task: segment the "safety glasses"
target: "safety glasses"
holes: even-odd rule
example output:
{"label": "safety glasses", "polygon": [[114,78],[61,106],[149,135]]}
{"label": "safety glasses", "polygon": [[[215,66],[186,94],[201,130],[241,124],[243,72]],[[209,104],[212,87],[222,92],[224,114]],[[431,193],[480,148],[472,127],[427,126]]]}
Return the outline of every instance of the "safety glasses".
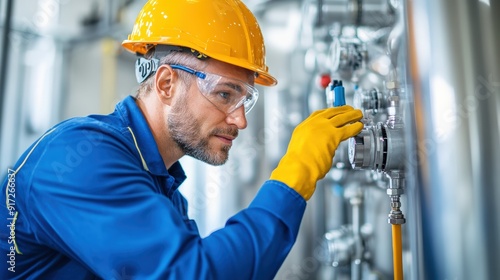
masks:
{"label": "safety glasses", "polygon": [[205,98],[220,110],[227,114],[231,113],[242,106],[244,106],[245,114],[246,114],[253,108],[257,101],[259,94],[257,89],[249,84],[239,80],[226,77],[215,74],[198,71],[182,65],[169,65],[174,69],[182,70],[196,76],[197,84],[200,91]]}

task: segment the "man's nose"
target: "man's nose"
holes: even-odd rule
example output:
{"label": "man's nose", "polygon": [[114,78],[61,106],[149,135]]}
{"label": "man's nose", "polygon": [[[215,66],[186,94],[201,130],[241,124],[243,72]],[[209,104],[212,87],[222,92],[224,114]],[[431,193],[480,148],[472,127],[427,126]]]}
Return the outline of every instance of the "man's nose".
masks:
{"label": "man's nose", "polygon": [[247,121],[245,113],[245,109],[243,105],[227,115],[226,122],[229,124],[235,124],[241,131],[241,129],[245,129],[247,126]]}

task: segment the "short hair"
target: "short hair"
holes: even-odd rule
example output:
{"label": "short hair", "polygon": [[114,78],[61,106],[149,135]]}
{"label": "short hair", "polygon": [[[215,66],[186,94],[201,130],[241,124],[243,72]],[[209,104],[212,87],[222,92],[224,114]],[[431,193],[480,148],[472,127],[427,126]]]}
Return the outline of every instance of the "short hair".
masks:
{"label": "short hair", "polygon": [[[178,64],[183,65],[200,70],[206,67],[206,62],[204,66],[203,61],[197,58],[191,53],[180,51],[171,51],[166,55],[160,58],[159,57],[159,62],[158,67],[165,64]],[[136,92],[136,98],[140,98],[146,96],[154,88],[155,74],[154,73],[139,85],[139,87]],[[184,86],[190,86],[189,79],[192,74],[182,71],[176,71],[177,74]],[[145,55],[145,57],[151,57],[155,54],[153,49],[152,51]]]}

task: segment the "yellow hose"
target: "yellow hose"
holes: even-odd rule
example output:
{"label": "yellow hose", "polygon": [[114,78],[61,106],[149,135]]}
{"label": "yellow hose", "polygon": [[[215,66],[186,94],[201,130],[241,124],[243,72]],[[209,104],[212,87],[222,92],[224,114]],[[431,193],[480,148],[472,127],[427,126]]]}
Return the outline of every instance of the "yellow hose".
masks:
{"label": "yellow hose", "polygon": [[392,224],[392,232],[393,250],[393,254],[394,276],[394,280],[402,280],[403,278],[402,254],[402,246],[401,229],[401,225]]}

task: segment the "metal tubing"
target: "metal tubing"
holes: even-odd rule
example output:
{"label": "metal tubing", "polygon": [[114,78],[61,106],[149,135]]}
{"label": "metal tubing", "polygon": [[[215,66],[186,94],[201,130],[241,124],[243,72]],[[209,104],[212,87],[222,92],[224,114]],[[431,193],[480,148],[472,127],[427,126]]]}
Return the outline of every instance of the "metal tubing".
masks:
{"label": "metal tubing", "polygon": [[7,84],[8,55],[9,51],[9,41],[10,43],[9,37],[11,26],[13,7],[13,0],[6,0],[4,12],[3,17],[4,19],[2,35],[2,43],[0,59],[0,124],[2,123],[3,107],[4,100],[6,96]]}
{"label": "metal tubing", "polygon": [[388,0],[321,0],[322,4],[322,8],[317,12],[321,14],[321,24],[327,24],[333,22],[338,22],[345,25],[368,26],[381,28],[391,26],[395,20],[393,7],[391,5]]}
{"label": "metal tubing", "polygon": [[354,241],[354,257],[351,263],[351,280],[362,280],[362,258],[363,250],[361,232],[361,213],[360,208],[362,204],[362,200],[358,197],[353,201],[355,199],[351,199],[352,211],[352,226]]}

